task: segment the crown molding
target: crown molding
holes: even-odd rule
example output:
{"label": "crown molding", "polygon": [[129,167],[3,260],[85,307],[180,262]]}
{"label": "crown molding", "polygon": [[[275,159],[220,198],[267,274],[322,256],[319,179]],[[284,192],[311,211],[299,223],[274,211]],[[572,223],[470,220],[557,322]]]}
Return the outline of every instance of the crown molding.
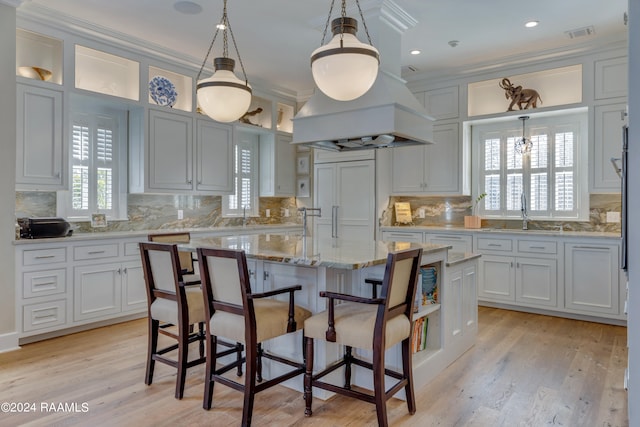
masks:
{"label": "crown molding", "polygon": [[20,7],[23,3],[25,3],[30,0],[0,0],[0,4],[1,4],[16,8]]}

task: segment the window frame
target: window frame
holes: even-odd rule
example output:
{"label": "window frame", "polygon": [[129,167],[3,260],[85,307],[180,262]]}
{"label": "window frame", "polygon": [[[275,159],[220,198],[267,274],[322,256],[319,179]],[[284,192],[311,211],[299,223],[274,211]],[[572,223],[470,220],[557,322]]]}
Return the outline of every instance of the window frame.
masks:
{"label": "window frame", "polygon": [[[530,118],[525,125],[525,134],[528,138],[532,129],[541,128],[559,128],[565,125],[573,126],[576,131],[576,138],[574,159],[575,181],[575,210],[570,214],[565,214],[561,211],[556,211],[552,204],[555,199],[551,195],[555,185],[555,169],[560,169],[550,163],[546,169],[553,172],[548,178],[549,195],[547,201],[549,209],[542,214],[538,211],[532,210],[531,188],[525,188],[529,207],[528,216],[529,220],[546,221],[568,220],[573,221],[589,221],[588,157],[589,145],[588,122],[588,108],[573,109],[533,114],[527,112]],[[516,119],[525,112],[523,110],[520,115],[507,117],[472,121],[467,123],[470,130],[472,147],[472,166],[473,188],[472,201],[485,191],[483,172],[483,143],[480,138],[489,133],[500,134],[502,138],[508,136],[522,137],[522,122]],[[500,148],[500,168],[497,172],[500,177],[501,199],[500,204],[502,209],[498,212],[485,210],[486,203],[490,202],[487,198],[478,205],[477,214],[488,219],[498,219],[513,220],[522,218],[519,202],[517,209],[507,210],[507,203],[504,199],[507,189],[505,176],[516,169],[506,169],[506,145]],[[532,172],[530,165],[531,160],[527,157],[522,163],[523,180],[530,183]],[[555,146],[555,141],[550,141],[547,150],[552,151]],[[550,154],[549,161],[554,158]],[[556,131],[554,135],[560,134]]]}
{"label": "window frame", "polygon": [[[234,190],[233,194],[222,196],[222,207],[221,212],[223,217],[255,217],[259,216],[259,174],[260,138],[258,134],[236,132],[236,136],[233,146],[233,186]],[[251,207],[245,211],[240,205],[234,209],[229,207],[231,202],[230,198],[239,196],[236,194],[237,188],[238,172],[240,168],[237,155],[239,150],[243,148],[247,149],[251,152],[250,165],[251,170],[248,176],[252,195],[251,198]]]}
{"label": "window frame", "polygon": [[[69,130],[66,140],[68,144],[68,178],[69,186],[67,190],[57,192],[57,215],[72,221],[90,221],[93,213],[106,213],[108,221],[128,220],[127,209],[128,177],[127,173],[128,131],[128,109],[124,106],[111,105],[100,101],[87,99],[83,97],[74,97],[70,100],[72,105],[69,115]],[[112,191],[112,208],[108,211],[97,208],[97,192],[97,188],[89,188],[89,195],[90,205],[85,215],[73,209],[73,170],[74,166],[73,151],[73,129],[76,124],[86,125],[90,128],[89,132],[95,134],[97,130],[106,121],[112,121],[114,129],[112,135],[114,141],[112,161],[112,178],[114,183]],[[89,161],[90,170],[89,175],[95,176],[100,165]],[[94,146],[90,151],[94,150],[97,143],[92,136],[91,142]]]}

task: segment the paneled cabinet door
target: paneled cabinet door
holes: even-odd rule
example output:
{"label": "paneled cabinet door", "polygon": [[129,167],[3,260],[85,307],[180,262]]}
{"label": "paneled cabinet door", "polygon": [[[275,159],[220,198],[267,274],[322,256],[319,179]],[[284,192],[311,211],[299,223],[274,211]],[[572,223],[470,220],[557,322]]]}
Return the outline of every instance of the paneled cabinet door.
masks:
{"label": "paneled cabinet door", "polygon": [[516,302],[553,307],[557,307],[557,261],[553,259],[525,258],[520,257],[516,259]]}
{"label": "paneled cabinet door", "polygon": [[168,191],[173,190],[193,190],[193,122],[190,116],[173,112],[169,112],[154,110],[149,110],[149,131],[148,168],[148,186],[150,190]]}
{"label": "paneled cabinet door", "polygon": [[619,266],[618,245],[612,245],[566,243],[565,248],[565,307],[589,313],[619,314]]}
{"label": "paneled cabinet door", "polygon": [[233,193],[233,126],[222,124],[207,120],[199,119],[196,121],[197,145],[195,162],[196,166],[197,181],[195,187],[197,191],[224,193]]}
{"label": "paneled cabinet door", "polygon": [[[595,128],[593,156],[594,167],[590,169],[590,178],[592,190],[598,192],[621,192],[621,182],[611,163],[611,158],[620,158],[622,151],[622,141],[623,127],[626,123],[626,104],[617,104],[598,106],[594,107],[595,121]],[[622,164],[618,161],[618,168]]]}
{"label": "paneled cabinet door", "polygon": [[465,160],[461,148],[461,142],[459,137],[458,122],[454,123],[434,125],[433,132],[434,144],[421,146],[413,146],[397,148],[393,148],[392,155],[392,194],[459,194],[463,193],[462,182],[462,176]]}
{"label": "paneled cabinet door", "polygon": [[511,302],[515,301],[515,262],[513,257],[506,257],[483,254],[479,262],[479,266],[480,277],[478,295],[480,299],[499,301],[507,301]]}
{"label": "paneled cabinet door", "polygon": [[77,322],[98,317],[116,314],[121,311],[121,295],[122,287],[121,283],[122,267],[120,263],[111,263],[107,264],[79,266],[74,268],[74,315],[73,320]]}
{"label": "paneled cabinet door", "polygon": [[122,311],[140,311],[147,306],[147,298],[143,271],[141,263],[137,261],[122,263],[121,277],[122,281]]}
{"label": "paneled cabinet door", "polygon": [[64,157],[62,124],[63,118],[62,92],[48,89],[17,84],[17,133],[16,156],[16,189],[21,190],[29,190],[44,189],[49,190],[64,189],[65,181],[64,167],[65,163]]}
{"label": "paneled cabinet door", "polygon": [[292,138],[290,135],[276,135],[275,138],[270,137],[260,141],[260,195],[264,197],[288,197],[295,196],[296,184],[295,185],[296,147],[291,144]]}

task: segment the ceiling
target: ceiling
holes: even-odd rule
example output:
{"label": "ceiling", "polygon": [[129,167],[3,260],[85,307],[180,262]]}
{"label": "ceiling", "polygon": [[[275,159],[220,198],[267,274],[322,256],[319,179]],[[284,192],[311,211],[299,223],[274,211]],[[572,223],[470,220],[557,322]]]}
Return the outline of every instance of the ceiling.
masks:
{"label": "ceiling", "polygon": [[[418,23],[402,35],[401,55],[404,77],[447,75],[453,71],[525,59],[535,52],[568,49],[589,44],[605,44],[626,39],[626,27],[623,20],[628,0],[482,0],[394,0],[396,4]],[[292,90],[299,94],[310,93],[314,88],[309,65],[309,54],[319,46],[329,9],[330,0],[228,0],[228,16],[250,82],[254,80]],[[222,0],[191,0],[203,9],[197,14],[180,13],[174,6],[177,0],[32,0],[23,2],[17,11],[43,13],[55,20],[84,24],[98,30],[105,29],[133,42],[140,41],[199,65],[203,60],[222,12]],[[366,17],[370,11],[380,9],[381,0],[360,0]],[[565,32],[593,26],[594,34],[571,39]],[[524,22],[535,19],[541,23],[536,28],[524,28]],[[218,40],[214,49],[215,56],[221,56],[221,45]],[[415,56],[408,52],[419,48],[423,54]],[[355,1],[348,0],[347,10],[355,8]],[[338,17],[339,0],[331,18]],[[448,45],[451,40],[460,41],[455,48]],[[358,33],[361,40],[366,39],[361,27]],[[360,20],[357,14],[347,13]]]}

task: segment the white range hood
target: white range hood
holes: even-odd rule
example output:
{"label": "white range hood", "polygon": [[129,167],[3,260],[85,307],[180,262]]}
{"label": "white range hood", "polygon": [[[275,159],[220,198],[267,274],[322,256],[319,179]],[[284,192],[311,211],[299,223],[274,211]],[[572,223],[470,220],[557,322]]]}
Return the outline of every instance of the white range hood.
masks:
{"label": "white range hood", "polygon": [[433,143],[433,120],[400,78],[400,65],[401,33],[398,29],[397,20],[388,19],[390,11],[387,5],[392,5],[395,13],[400,10],[394,3],[385,1],[381,10],[371,19],[366,17],[370,32],[373,27],[379,40],[373,42],[380,53],[381,64],[376,81],[370,90],[361,97],[351,101],[337,101],[326,96],[318,88],[293,119],[293,144],[301,144],[316,148],[337,151],[347,151]]}

